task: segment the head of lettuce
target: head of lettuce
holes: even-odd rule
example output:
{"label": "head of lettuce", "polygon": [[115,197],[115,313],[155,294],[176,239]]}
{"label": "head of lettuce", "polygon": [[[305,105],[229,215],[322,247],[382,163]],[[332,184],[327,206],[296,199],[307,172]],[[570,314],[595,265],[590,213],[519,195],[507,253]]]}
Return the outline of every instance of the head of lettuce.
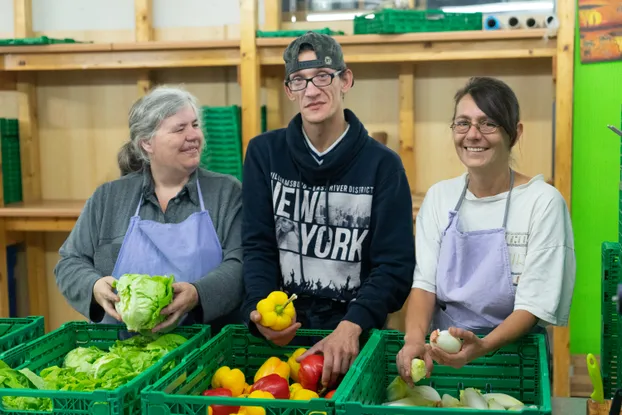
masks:
{"label": "head of lettuce", "polygon": [[139,332],[150,331],[157,325],[165,320],[167,316],[161,315],[161,311],[172,302],[174,277],[172,276],[153,276],[142,274],[125,274],[112,284],[117,291],[120,301],[116,303],[116,309],[122,318],[127,327],[128,331]]}

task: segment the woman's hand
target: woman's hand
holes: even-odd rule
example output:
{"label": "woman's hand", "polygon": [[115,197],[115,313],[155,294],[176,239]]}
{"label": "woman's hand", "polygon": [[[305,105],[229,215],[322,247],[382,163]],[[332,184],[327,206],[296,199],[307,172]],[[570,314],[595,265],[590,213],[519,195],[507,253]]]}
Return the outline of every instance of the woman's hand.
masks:
{"label": "woman's hand", "polygon": [[121,322],[122,318],[117,312],[115,308],[115,303],[120,301],[119,297],[113,291],[112,285],[115,280],[115,278],[111,276],[105,276],[96,281],[93,287],[93,295],[95,300],[104,310],[110,316]]}
{"label": "woman's hand", "polygon": [[475,335],[473,332],[467,330],[451,327],[448,332],[454,337],[462,339],[463,343],[461,350],[458,353],[452,354],[447,353],[437,346],[432,346],[430,349],[430,354],[433,359],[440,364],[459,369],[473,360],[485,355],[488,351],[484,340]]}
{"label": "woman's hand", "polygon": [[426,370],[426,379],[430,376],[433,369],[433,363],[429,351],[430,347],[424,343],[409,343],[407,342],[399,352],[396,357],[396,363],[399,375],[411,387],[415,386],[411,376],[411,363],[413,359],[418,358],[425,362]]}
{"label": "woman's hand", "polygon": [[199,299],[198,292],[194,285],[184,282],[173,283],[173,288],[174,292],[173,297],[173,301],[161,311],[161,314],[168,316],[166,320],[155,327],[152,332],[157,332],[167,328],[174,324],[183,316],[198,305]]}

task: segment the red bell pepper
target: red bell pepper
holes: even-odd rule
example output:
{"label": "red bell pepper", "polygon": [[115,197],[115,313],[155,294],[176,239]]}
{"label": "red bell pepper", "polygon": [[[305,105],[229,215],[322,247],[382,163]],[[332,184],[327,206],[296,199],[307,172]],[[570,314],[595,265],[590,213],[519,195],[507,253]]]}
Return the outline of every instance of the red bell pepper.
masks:
{"label": "red bell pepper", "polygon": [[[210,405],[208,411],[208,415],[228,415],[238,413],[240,406],[217,405]],[[232,393],[229,389],[223,388],[216,388],[214,389],[205,390],[202,394],[204,396],[221,396],[232,397]]]}
{"label": "red bell pepper", "polygon": [[274,373],[263,377],[258,380],[252,385],[251,392],[258,390],[271,393],[275,399],[289,399],[290,395],[289,382],[278,374]]}
{"label": "red bell pepper", "polygon": [[314,354],[308,356],[301,361],[298,374],[300,382],[303,388],[317,392],[322,388],[321,381],[324,362],[324,355]]}
{"label": "red bell pepper", "polygon": [[330,391],[326,394],[324,398],[327,399],[332,399],[333,396],[336,391],[337,390],[332,390]]}

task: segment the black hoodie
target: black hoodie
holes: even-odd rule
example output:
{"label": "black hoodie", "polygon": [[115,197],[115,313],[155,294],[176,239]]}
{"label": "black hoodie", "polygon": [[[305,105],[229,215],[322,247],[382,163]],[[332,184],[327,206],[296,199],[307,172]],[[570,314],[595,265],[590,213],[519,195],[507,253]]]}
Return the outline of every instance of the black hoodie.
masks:
{"label": "black hoodie", "polygon": [[244,164],[243,187],[243,232],[245,297],[242,307],[243,317],[247,323],[259,300],[276,290],[328,299],[348,304],[344,319],[357,324],[364,330],[383,327],[388,314],[400,310],[410,292],[415,264],[412,213],[412,200],[409,186],[401,160],[396,153],[369,137],[365,128],[351,111],[344,110],[345,118],[350,126],[342,141],[324,157],[320,166],[311,154],[303,136],[301,114],[296,115],[286,128],[268,132],[252,139],[248,146]]}

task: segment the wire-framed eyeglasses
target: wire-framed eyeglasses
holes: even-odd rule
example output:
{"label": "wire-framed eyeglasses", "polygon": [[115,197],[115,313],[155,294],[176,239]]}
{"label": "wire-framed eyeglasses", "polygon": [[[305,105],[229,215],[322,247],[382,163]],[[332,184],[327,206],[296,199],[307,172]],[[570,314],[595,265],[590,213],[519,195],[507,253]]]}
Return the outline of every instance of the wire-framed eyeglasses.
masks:
{"label": "wire-framed eyeglasses", "polygon": [[475,126],[482,134],[489,134],[493,133],[497,131],[500,125],[490,121],[483,121],[476,123],[472,123],[469,121],[464,120],[460,120],[452,123],[450,128],[456,133],[461,134],[466,134],[470,130],[471,126]]}
{"label": "wire-framed eyeglasses", "polygon": [[344,71],[342,70],[331,73],[323,72],[309,78],[303,78],[298,76],[291,79],[285,81],[286,86],[292,91],[298,91],[303,90],[307,88],[309,82],[311,82],[317,87],[324,87],[328,86],[332,84],[334,78]]}

